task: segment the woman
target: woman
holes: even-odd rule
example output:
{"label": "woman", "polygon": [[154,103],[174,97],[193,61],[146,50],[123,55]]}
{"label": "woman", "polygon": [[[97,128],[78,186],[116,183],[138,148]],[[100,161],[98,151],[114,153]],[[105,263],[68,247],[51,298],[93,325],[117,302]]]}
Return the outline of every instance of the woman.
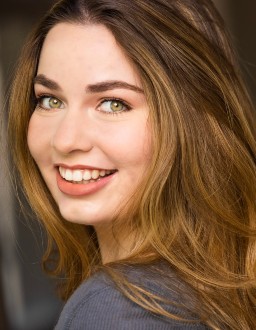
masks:
{"label": "woman", "polygon": [[238,70],[238,66],[222,20],[210,0],[63,0],[56,3],[43,19],[25,47],[20,60],[11,95],[9,121],[9,138],[13,155],[25,192],[32,207],[45,226],[49,237],[44,263],[50,273],[63,277],[62,297],[68,300],[55,329],[252,329],[256,323],[255,303],[256,215],[255,195],[256,189],[256,154],[254,112]]}

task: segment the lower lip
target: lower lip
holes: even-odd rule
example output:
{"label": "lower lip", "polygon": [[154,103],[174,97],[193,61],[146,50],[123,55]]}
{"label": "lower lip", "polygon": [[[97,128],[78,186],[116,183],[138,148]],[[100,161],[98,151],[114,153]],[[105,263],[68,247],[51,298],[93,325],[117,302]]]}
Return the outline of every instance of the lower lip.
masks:
{"label": "lower lip", "polygon": [[115,173],[112,174],[108,176],[104,177],[97,181],[84,184],[74,183],[67,181],[61,177],[61,176],[58,170],[57,173],[57,184],[60,191],[65,194],[73,196],[80,196],[89,195],[97,192],[107,185],[112,179],[115,174]]}

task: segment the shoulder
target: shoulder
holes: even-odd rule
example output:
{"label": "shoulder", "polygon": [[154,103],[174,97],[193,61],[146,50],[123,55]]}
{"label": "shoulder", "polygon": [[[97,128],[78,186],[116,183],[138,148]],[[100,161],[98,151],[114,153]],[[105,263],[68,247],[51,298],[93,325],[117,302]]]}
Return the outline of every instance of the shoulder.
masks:
{"label": "shoulder", "polygon": [[[207,328],[199,324],[191,324],[178,322],[157,316],[134,303],[119,291],[109,276],[102,272],[99,272],[81,285],[70,298],[64,308],[56,325],[55,330],[65,330],[69,329],[84,330],[111,330],[113,329],[136,330],[156,329],[160,330],[175,329],[198,329],[202,330]],[[180,314],[176,307],[173,313]],[[136,271],[136,275],[142,275],[141,273],[139,274]]]}

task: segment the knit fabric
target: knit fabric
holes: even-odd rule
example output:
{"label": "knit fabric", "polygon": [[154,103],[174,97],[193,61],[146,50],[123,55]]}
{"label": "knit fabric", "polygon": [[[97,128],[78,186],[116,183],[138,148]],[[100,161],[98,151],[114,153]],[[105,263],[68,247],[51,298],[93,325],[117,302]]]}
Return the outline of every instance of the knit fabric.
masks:
{"label": "knit fabric", "polygon": [[[126,297],[116,286],[108,275],[102,272],[98,272],[82,284],[73,294],[65,305],[55,329],[56,330],[139,330],[166,330],[170,329],[199,330],[205,330],[209,328],[202,324],[196,317],[189,313],[186,314],[186,310],[182,306],[188,305],[189,297],[184,303],[181,297],[175,290],[171,291],[169,289],[165,297],[169,300],[175,301],[173,304],[163,307],[173,314],[193,321],[194,323],[179,321],[157,315],[141,307]],[[130,272],[130,279],[134,279],[134,283],[144,283],[144,288],[153,293],[159,293],[163,296],[165,286],[161,284],[162,282],[160,277],[159,283],[155,281],[149,276],[146,270],[136,270]]]}

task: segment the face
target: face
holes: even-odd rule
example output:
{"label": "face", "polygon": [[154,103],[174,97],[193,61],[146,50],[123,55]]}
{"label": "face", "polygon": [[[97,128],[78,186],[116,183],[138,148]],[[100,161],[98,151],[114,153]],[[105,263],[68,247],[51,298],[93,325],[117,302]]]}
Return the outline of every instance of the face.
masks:
{"label": "face", "polygon": [[41,172],[44,179],[59,208],[62,215],[68,221],[96,226],[111,222],[115,213],[126,202],[137,187],[150,162],[150,148],[148,122],[148,107],[141,86],[140,80],[133,67],[121,49],[108,29],[100,25],[89,25],[83,26],[66,23],[60,23],[51,29],[47,36],[42,49],[34,88],[37,101],[37,105],[30,120],[28,134],[28,143],[30,151]]}

